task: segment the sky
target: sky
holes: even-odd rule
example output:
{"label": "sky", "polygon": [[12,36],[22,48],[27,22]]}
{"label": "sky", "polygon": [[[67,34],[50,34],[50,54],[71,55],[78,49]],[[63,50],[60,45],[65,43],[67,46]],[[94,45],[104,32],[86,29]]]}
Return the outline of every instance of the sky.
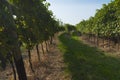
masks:
{"label": "sky", "polygon": [[102,4],[107,4],[112,0],[47,0],[47,2],[49,2],[51,4],[49,8],[50,11],[51,9],[54,15],[55,15],[57,19],[59,19],[64,23],[68,23],[73,25],[77,24],[84,19],[87,20],[85,19],[89,19],[89,17],[94,16],[96,12],[96,9],[100,9],[102,6]]}

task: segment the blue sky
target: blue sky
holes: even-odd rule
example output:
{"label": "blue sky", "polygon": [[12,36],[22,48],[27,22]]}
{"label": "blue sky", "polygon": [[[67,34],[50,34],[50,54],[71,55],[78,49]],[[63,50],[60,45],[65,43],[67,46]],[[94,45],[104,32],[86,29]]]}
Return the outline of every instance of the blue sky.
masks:
{"label": "blue sky", "polygon": [[62,22],[72,24],[74,25],[78,23],[82,20],[85,19],[89,19],[90,16],[94,16],[94,15],[96,11],[96,9],[100,9],[102,6],[102,4],[106,4],[110,2],[112,0],[47,0],[47,2],[48,2],[52,5],[49,7],[50,11],[51,9],[58,20],[59,18]]}

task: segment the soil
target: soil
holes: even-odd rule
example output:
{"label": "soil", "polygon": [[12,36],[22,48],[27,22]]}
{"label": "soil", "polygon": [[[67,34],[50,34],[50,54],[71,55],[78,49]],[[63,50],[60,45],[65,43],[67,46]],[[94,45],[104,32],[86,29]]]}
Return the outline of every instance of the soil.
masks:
{"label": "soil", "polygon": [[[104,40],[104,43],[103,43],[103,39],[99,38],[99,43],[98,44],[100,45],[98,47],[96,43],[94,43],[94,39],[93,40],[88,40],[86,36],[82,36],[80,37],[80,40],[82,40],[85,44],[88,44],[89,46],[91,46],[91,47],[97,47],[99,49],[105,52],[107,55],[110,55],[115,57],[118,57],[119,58],[120,57],[120,48],[118,49],[118,45],[120,45],[120,44],[117,43],[115,46],[114,42],[111,41],[108,42],[108,40]],[[97,38],[95,38],[95,40],[97,40]],[[110,42],[110,43],[109,43]],[[110,46],[110,47],[109,47]]]}
{"label": "soil", "polygon": [[[24,60],[25,67],[27,74],[28,80],[71,80],[71,76],[69,74],[65,73],[65,71],[67,67],[64,62],[63,55],[58,48],[59,41],[56,36],[53,42],[54,42],[53,44],[49,46],[49,52],[46,51],[45,46],[45,42],[44,45],[45,54],[43,54],[41,50],[41,46],[39,44],[40,56],[40,61],[38,61],[38,59],[36,49],[33,49],[32,52],[32,59],[33,67],[35,71],[35,73],[32,72],[29,65],[28,59],[27,52],[24,52],[23,56]],[[111,45],[109,49],[107,46],[108,46],[108,42],[106,41],[105,40],[103,45],[102,43],[103,39],[99,39],[99,46],[95,46],[97,45],[93,43],[93,42],[86,39],[85,38],[84,36],[80,37],[80,39],[86,44],[90,45],[92,47],[96,47],[106,52],[108,53],[106,54],[110,54],[115,56],[120,57],[120,52],[118,48],[117,50],[117,46],[115,46]],[[8,64],[6,70],[1,70],[0,68],[0,80],[14,80],[13,76],[12,67],[11,69],[10,64]],[[104,49],[103,47],[104,45]]]}
{"label": "soil", "polygon": [[[71,80],[71,76],[70,78],[69,74],[65,73],[65,70],[67,66],[66,66],[64,62],[63,55],[59,50],[58,47],[57,48],[59,42],[57,38],[55,38],[53,45],[50,46],[49,51],[49,52],[45,52],[45,54],[42,53],[41,48],[40,51],[40,56],[41,60],[39,63],[37,56],[36,50],[34,50],[36,49],[32,50],[32,59],[33,67],[35,71],[35,73],[32,73],[32,72],[29,66],[27,52],[24,53],[24,59],[25,67],[27,74],[28,80]],[[14,80],[13,75],[12,69],[11,68],[9,64],[6,69],[6,70],[0,72],[0,80]],[[44,50],[46,51],[45,48],[45,43],[44,46]],[[40,46],[38,47],[40,48]]]}

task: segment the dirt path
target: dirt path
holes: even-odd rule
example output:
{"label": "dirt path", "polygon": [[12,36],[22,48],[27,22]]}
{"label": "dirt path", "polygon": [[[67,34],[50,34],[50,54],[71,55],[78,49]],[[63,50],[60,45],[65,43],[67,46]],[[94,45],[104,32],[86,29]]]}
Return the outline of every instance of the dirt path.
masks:
{"label": "dirt path", "polygon": [[40,80],[70,80],[70,78],[67,74],[66,75],[64,71],[66,67],[64,63],[63,56],[61,52],[59,50],[57,46],[59,42],[58,41],[56,38],[54,45],[51,46],[49,53],[46,54],[46,61],[44,65],[44,62],[42,66],[41,64],[37,70],[36,69],[37,73],[36,71],[38,77],[39,77]]}

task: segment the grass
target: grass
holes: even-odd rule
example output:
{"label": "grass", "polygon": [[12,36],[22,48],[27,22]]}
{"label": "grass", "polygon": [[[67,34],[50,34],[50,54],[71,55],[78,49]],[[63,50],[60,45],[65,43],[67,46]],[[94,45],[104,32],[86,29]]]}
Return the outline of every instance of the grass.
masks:
{"label": "grass", "polygon": [[91,47],[81,42],[77,37],[71,36],[66,35],[66,33],[64,33],[59,36],[59,38],[60,42],[59,47],[62,52],[63,52],[64,56],[63,55],[64,59],[64,60],[68,67],[67,66],[66,72],[70,74],[72,76],[72,80],[120,80],[120,59],[118,58],[113,57],[108,55],[104,55],[106,54],[102,51],[94,47]]}

